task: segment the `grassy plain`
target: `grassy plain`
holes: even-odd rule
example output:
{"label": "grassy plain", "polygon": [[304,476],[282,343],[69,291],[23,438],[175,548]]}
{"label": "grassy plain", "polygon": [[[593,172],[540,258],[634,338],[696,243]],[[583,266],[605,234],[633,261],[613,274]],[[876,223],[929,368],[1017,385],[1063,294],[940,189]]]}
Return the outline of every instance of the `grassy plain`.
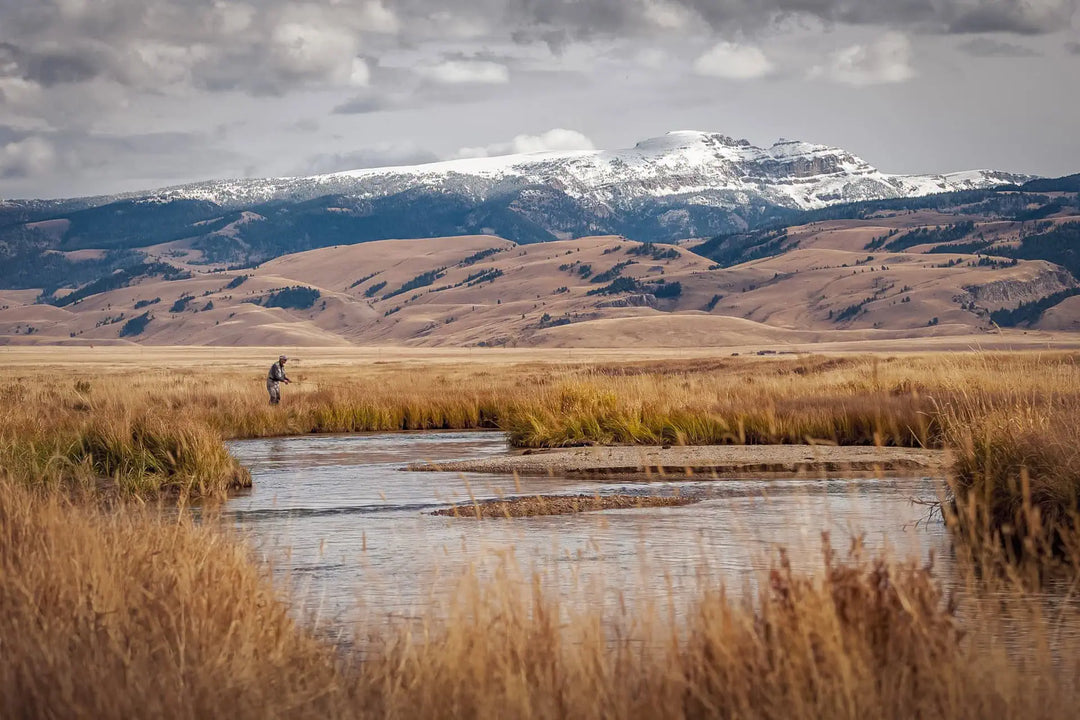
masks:
{"label": "grassy plain", "polygon": [[1033,479],[1033,502],[1066,510],[1080,485],[1080,465],[1073,440],[1080,411],[1080,356],[1073,352],[745,357],[635,358],[565,356],[560,352],[532,353],[528,362],[520,354],[448,352],[407,354],[357,364],[332,351],[322,360],[314,353],[289,367],[296,384],[286,387],[284,405],[274,408],[265,401],[263,362],[221,350],[213,362],[170,362],[167,354],[141,368],[131,368],[104,354],[101,364],[64,365],[65,349],[53,349],[36,363],[21,365],[9,360],[0,391],[8,401],[0,410],[0,468],[30,481],[75,482],[83,487],[109,479],[125,493],[147,495],[156,489],[209,496],[243,484],[247,479],[224,452],[223,439],[329,432],[481,428],[502,428],[518,447],[557,447],[584,443],[625,444],[825,443],[949,448],[957,459],[958,488],[986,494],[986,479],[1000,490],[1025,467]]}
{"label": "grassy plain", "polygon": [[[1072,634],[1057,631],[1072,598],[1048,608],[1025,563],[1057,557],[1057,569],[1079,576],[1073,519],[1080,482],[1076,426],[1080,413],[1080,356],[1067,352],[882,356],[695,357],[533,357],[493,362],[405,357],[362,364],[307,358],[289,369],[295,380],[279,408],[266,405],[263,360],[240,351],[213,364],[145,363],[74,364],[57,349],[52,362],[6,363],[0,411],[0,714],[6,717],[583,717],[972,717],[1062,718],[1076,708],[1080,650]],[[369,627],[343,646],[315,635],[229,529],[209,516],[196,525],[184,511],[160,513],[146,498],[218,496],[248,479],[224,450],[224,439],[314,432],[471,427],[503,427],[518,445],[553,446],[577,443],[830,442],[948,447],[957,502],[944,508],[960,539],[956,555],[970,586],[959,609],[925,568],[886,558],[830,555],[819,573],[796,572],[779,555],[773,571],[746,589],[706,587],[675,610],[637,608],[613,617],[585,607],[571,607],[510,564],[493,582],[465,576],[448,611],[401,627]],[[1007,573],[977,574],[969,549],[994,533],[1035,552],[1005,557]]]}

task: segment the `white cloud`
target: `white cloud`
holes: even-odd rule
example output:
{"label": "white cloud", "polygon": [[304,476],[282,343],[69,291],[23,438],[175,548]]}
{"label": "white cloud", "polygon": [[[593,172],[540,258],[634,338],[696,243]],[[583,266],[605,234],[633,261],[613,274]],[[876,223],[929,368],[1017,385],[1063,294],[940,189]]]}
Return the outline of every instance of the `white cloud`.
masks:
{"label": "white cloud", "polygon": [[833,81],[858,86],[904,82],[914,77],[916,73],[911,65],[911,44],[909,39],[901,33],[891,32],[882,36],[873,43],[856,45],[840,50],[831,56],[827,65],[814,68],[811,72],[811,77],[825,77]]}
{"label": "white cloud", "polygon": [[372,0],[363,5],[360,12],[359,29],[366,32],[392,34],[398,32],[400,28],[399,20],[393,11],[385,7],[381,1]]}
{"label": "white cloud", "polygon": [[361,58],[354,58],[352,62],[352,67],[349,80],[350,85],[356,87],[368,87],[370,80],[370,70],[366,61]]}
{"label": "white cloud", "polygon": [[0,178],[34,177],[49,172],[55,167],[57,158],[56,152],[51,143],[42,138],[31,136],[21,140],[10,142],[0,147]]}
{"label": "white cloud", "polygon": [[474,83],[481,84],[504,84],[509,82],[509,69],[503,64],[487,61],[461,60],[448,60],[437,64],[419,68],[420,74],[434,82],[448,85]]}
{"label": "white cloud", "polygon": [[486,146],[462,147],[455,155],[459,158],[474,158],[512,154],[561,151],[583,151],[596,149],[594,143],[585,135],[577,131],[560,128],[556,128],[538,135],[520,134],[507,143],[498,143]]}
{"label": "white cloud", "polygon": [[578,131],[556,128],[539,135],[517,135],[512,142],[513,152],[517,153],[551,151],[567,151],[592,150],[596,147],[589,138]]}
{"label": "white cloud", "polygon": [[772,64],[761,49],[755,46],[738,44],[729,42],[721,42],[700,56],[694,63],[694,71],[700,75],[736,80],[745,80],[763,77],[773,70]]}
{"label": "white cloud", "polygon": [[212,26],[217,26],[224,35],[235,35],[249,29],[256,15],[254,8],[244,3],[219,1],[215,3],[210,12]]}
{"label": "white cloud", "polygon": [[653,25],[662,29],[677,30],[685,28],[698,18],[695,13],[685,6],[668,0],[646,0],[643,9],[644,18]]}
{"label": "white cloud", "polygon": [[283,69],[299,77],[321,77],[345,70],[350,75],[353,69],[351,62],[358,49],[357,39],[346,30],[312,23],[284,22],[274,28],[272,39],[275,49],[274,57]]}

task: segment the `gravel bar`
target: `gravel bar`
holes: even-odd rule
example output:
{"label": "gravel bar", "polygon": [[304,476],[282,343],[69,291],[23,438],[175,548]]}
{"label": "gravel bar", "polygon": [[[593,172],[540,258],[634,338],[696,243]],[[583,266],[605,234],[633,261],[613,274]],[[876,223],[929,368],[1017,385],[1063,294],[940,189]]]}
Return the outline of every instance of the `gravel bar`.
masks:
{"label": "gravel bar", "polygon": [[460,472],[531,475],[591,475],[645,478],[661,476],[700,476],[720,478],[763,474],[806,475],[853,474],[857,475],[902,474],[936,475],[944,472],[947,460],[943,451],[914,448],[807,445],[724,445],[720,446],[647,446],[585,447],[549,450],[527,450],[517,454],[435,463],[413,463],[406,469],[415,471]]}

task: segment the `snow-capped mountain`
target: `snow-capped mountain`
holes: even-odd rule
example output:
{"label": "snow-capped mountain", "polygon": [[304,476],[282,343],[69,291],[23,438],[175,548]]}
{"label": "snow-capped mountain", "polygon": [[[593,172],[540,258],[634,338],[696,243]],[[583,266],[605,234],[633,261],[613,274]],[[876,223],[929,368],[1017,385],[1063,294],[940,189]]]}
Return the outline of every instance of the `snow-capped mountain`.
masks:
{"label": "snow-capped mountain", "polygon": [[416,166],[366,169],[310,177],[214,181],[117,196],[65,200],[0,202],[0,282],[20,288],[89,281],[142,259],[182,258],[203,265],[245,265],[312,248],[394,238],[414,238],[491,234],[522,244],[611,233],[642,241],[673,242],[740,231],[790,217],[795,212],[849,202],[913,197],[958,190],[978,190],[1025,181],[1028,177],[988,171],[926,176],[886,175],[851,153],[827,146],[783,140],[765,149],[718,134],[684,131],[646,140],[627,150],[552,152],[450,161]]}
{"label": "snow-capped mountain", "polygon": [[958,190],[979,189],[1025,180],[1029,177],[983,170],[941,175],[889,175],[843,149],[797,141],[782,140],[765,149],[715,133],[680,131],[640,142],[630,150],[549,152],[439,162],[415,166],[366,169],[309,177],[207,182],[165,189],[149,195],[153,200],[198,199],[229,207],[273,200],[304,200],[337,193],[365,201],[420,190],[448,193],[482,202],[513,189],[543,185],[593,209],[626,210],[646,200],[681,199],[696,204],[727,208],[762,203],[793,209],[814,209],[837,203],[915,196]]}

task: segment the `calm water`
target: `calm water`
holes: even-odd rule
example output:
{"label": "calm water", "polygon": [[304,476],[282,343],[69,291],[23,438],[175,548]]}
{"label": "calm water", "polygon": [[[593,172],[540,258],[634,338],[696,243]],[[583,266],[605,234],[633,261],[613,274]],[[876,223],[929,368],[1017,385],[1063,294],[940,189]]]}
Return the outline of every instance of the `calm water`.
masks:
{"label": "calm water", "polygon": [[[254,490],[230,500],[226,509],[278,572],[294,584],[307,610],[332,621],[378,617],[411,617],[438,603],[467,569],[484,574],[511,556],[525,577],[538,572],[568,596],[612,603],[660,601],[690,593],[702,583],[723,581],[732,587],[746,587],[768,566],[778,546],[786,547],[797,565],[820,564],[822,530],[830,531],[833,546],[844,552],[852,538],[862,535],[870,548],[888,547],[895,555],[947,558],[947,537],[940,521],[925,522],[926,507],[912,503],[913,498],[935,499],[937,487],[930,478],[871,480],[744,479],[700,482],[633,483],[561,478],[514,478],[505,476],[407,472],[400,469],[411,461],[460,459],[508,452],[502,434],[456,432],[302,437],[234,442],[230,451],[253,472]],[[678,508],[651,508],[544,517],[476,520],[434,517],[429,512],[450,504],[495,497],[543,493],[674,493],[704,493],[703,502]]]}

